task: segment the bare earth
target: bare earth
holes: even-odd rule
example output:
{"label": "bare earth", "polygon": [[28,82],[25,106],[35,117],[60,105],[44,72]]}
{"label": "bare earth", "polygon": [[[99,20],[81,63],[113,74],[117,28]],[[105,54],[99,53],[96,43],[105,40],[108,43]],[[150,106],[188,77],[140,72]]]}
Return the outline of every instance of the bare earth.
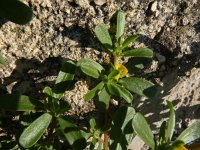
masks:
{"label": "bare earth", "polygon": [[[149,99],[140,98],[135,99],[135,107],[137,111],[141,111],[146,117],[155,133],[156,133],[161,121],[168,117],[168,108],[163,104],[164,100],[168,100],[172,101],[175,107],[177,124],[176,129],[177,133],[186,128],[189,124],[195,120],[200,119],[200,35],[200,1],[196,0],[161,0],[157,1],[141,0],[129,0],[125,1],[119,0],[114,1],[94,0],[22,0],[34,10],[34,18],[30,23],[24,26],[20,26],[0,18],[0,51],[3,57],[6,61],[6,65],[0,68],[0,91],[18,92],[39,98],[41,91],[45,85],[53,85],[56,76],[61,66],[65,60],[70,59],[76,61],[82,58],[91,58],[103,64],[107,55],[102,47],[92,35],[92,29],[99,23],[105,23],[109,26],[109,21],[112,16],[117,10],[121,10],[125,12],[127,22],[125,35],[138,34],[139,38],[136,42],[132,44],[132,47],[147,47],[153,49],[154,53],[154,57],[150,65],[145,69],[145,73],[137,74],[153,82],[158,85],[159,91],[155,99]],[[89,84],[91,85],[92,81],[86,77],[81,76],[77,76],[75,80],[75,84],[71,91],[66,91],[66,96],[72,106],[69,114],[78,116],[82,120],[86,114],[94,110],[94,104],[83,101],[83,96],[88,90]],[[141,142],[138,146],[131,149],[140,149]]]}

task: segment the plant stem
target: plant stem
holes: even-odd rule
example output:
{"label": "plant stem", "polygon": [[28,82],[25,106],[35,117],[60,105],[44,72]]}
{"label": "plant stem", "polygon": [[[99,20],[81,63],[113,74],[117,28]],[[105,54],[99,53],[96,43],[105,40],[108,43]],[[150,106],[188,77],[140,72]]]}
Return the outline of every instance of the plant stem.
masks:
{"label": "plant stem", "polygon": [[[109,135],[108,131],[105,131],[104,134],[104,139],[103,144],[104,150],[108,150],[108,145]],[[105,113],[104,111],[105,114],[104,115],[105,121],[104,126],[105,124],[105,128],[107,128],[108,122],[108,109],[110,108],[105,108]]]}
{"label": "plant stem", "polygon": [[[109,136],[109,132],[106,130],[104,133],[104,134],[103,149],[106,150],[110,149],[108,147]],[[107,129],[109,121],[108,123],[109,108],[109,106],[105,108],[104,115],[105,122],[104,123],[106,129]],[[118,58],[119,58],[117,54],[115,53],[113,53],[113,63],[115,67],[118,63]]]}
{"label": "plant stem", "polygon": [[113,62],[114,66],[118,64],[118,56],[115,54],[113,55],[114,59],[113,57]]}
{"label": "plant stem", "polygon": [[57,121],[56,123],[56,117],[53,117],[52,122],[49,127],[48,135],[47,136],[45,140],[45,141],[49,142],[53,137],[54,133],[53,135],[54,128],[55,129]]}

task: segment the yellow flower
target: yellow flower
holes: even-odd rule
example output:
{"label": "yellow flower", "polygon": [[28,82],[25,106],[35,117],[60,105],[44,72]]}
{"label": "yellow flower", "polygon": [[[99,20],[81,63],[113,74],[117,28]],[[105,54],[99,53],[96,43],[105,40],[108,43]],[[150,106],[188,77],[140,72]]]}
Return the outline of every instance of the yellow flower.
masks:
{"label": "yellow flower", "polygon": [[183,145],[185,144],[179,144],[175,146],[174,145],[173,150],[189,150]]}
{"label": "yellow flower", "polygon": [[119,71],[119,74],[114,77],[115,80],[117,80],[121,77],[119,76],[124,76],[128,73],[128,69],[123,65],[121,64],[117,64],[116,66],[115,64],[115,68]]}

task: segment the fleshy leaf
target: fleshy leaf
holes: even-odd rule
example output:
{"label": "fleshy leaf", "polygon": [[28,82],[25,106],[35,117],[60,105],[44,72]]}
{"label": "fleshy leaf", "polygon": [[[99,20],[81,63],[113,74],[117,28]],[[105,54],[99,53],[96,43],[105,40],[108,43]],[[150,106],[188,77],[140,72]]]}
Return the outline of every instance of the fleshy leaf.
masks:
{"label": "fleshy leaf", "polygon": [[128,45],[135,41],[138,37],[137,35],[132,35],[130,36],[126,39],[125,40],[122,45],[122,49],[126,48],[127,46],[128,48]]}
{"label": "fleshy leaf", "polygon": [[133,137],[134,133],[132,125],[132,120],[134,116],[135,112],[134,108],[133,107],[121,106],[117,111],[114,116],[113,122],[111,127],[110,136],[110,150],[122,150],[129,149],[127,148],[131,141]]}
{"label": "fleshy leaf", "polygon": [[86,101],[88,101],[92,99],[99,91],[103,88],[104,84],[103,82],[100,82],[97,86],[88,92],[84,97]]}
{"label": "fleshy leaf", "polygon": [[31,147],[41,138],[45,131],[48,127],[52,119],[52,116],[48,113],[46,113],[42,115],[29,125],[22,133],[19,139],[19,141],[20,145],[24,147],[25,148],[29,148]]}
{"label": "fleshy leaf", "polygon": [[27,23],[32,19],[33,13],[31,9],[26,5],[18,0],[1,0],[0,3],[0,16],[9,20],[15,23],[23,25]]}
{"label": "fleshy leaf", "polygon": [[39,101],[28,97],[28,96],[16,94],[1,94],[0,97],[0,108],[2,108],[6,110],[23,111],[39,110],[43,110],[44,108],[44,107],[43,103]]}
{"label": "fleshy leaf", "polygon": [[119,80],[119,83],[123,85],[124,87],[130,91],[135,93],[141,96],[151,97],[155,96],[157,90],[156,89],[155,85],[152,83],[148,81],[141,78],[131,77],[126,77],[128,78],[123,78]]}
{"label": "fleshy leaf", "polygon": [[107,90],[105,86],[100,92],[98,96],[98,98],[97,105],[100,110],[106,110],[104,109],[109,107],[110,98],[110,95]]}
{"label": "fleshy leaf", "polygon": [[166,121],[163,121],[160,128],[159,135],[159,143],[161,146],[164,142],[165,144],[165,136],[166,132],[165,134],[166,126]]}
{"label": "fleshy leaf", "polygon": [[167,104],[170,110],[170,115],[167,125],[166,135],[166,139],[169,143],[170,142],[173,135],[174,130],[175,126],[175,114],[174,110],[173,105],[170,101],[167,101]]}
{"label": "fleshy leaf", "polygon": [[139,113],[135,113],[137,114],[135,115],[132,122],[133,128],[136,133],[145,143],[146,144],[153,149],[155,148],[154,137],[152,132],[146,120],[143,116],[143,115]]}
{"label": "fleshy leaf", "polygon": [[120,41],[120,40],[124,32],[125,24],[125,14],[123,12],[119,11],[117,14],[117,23],[116,38],[119,43]]}
{"label": "fleshy leaf", "polygon": [[112,41],[108,31],[105,25],[101,24],[98,24],[95,28],[95,30],[94,31],[97,37],[102,44],[111,52],[113,51],[112,46]]}
{"label": "fleshy leaf", "polygon": [[146,58],[134,57],[133,57],[128,60],[128,61],[125,65],[128,70],[129,73],[133,73],[132,74],[142,70],[143,68],[144,70],[144,68],[148,63],[149,65],[149,62],[150,60]]}
{"label": "fleshy leaf", "polygon": [[200,138],[200,120],[196,121],[192,124],[179,135],[177,139],[178,140],[182,141],[186,144],[191,142],[195,140]]}
{"label": "fleshy leaf", "polygon": [[52,89],[48,86],[47,86],[43,89],[43,93],[47,95],[49,97],[51,97],[53,94]]}
{"label": "fleshy leaf", "polygon": [[81,150],[85,148],[86,146],[86,139],[83,137],[85,136],[83,132],[84,131],[82,131],[74,124],[68,119],[63,117],[59,117],[58,120],[59,127],[59,131],[63,134],[65,138],[68,142],[73,148],[73,149],[77,150]]}
{"label": "fleshy leaf", "polygon": [[123,51],[121,55],[125,57],[125,56],[132,57],[142,57],[151,58],[153,55],[153,51],[151,49],[145,48],[135,48],[137,49],[127,50],[128,51]]}
{"label": "fleshy leaf", "polygon": [[95,118],[91,118],[89,122],[90,124],[91,129],[94,130],[95,130],[96,126],[96,123]]}
{"label": "fleshy leaf", "polygon": [[100,74],[103,69],[103,67],[98,63],[91,59],[81,59],[78,63],[78,64],[80,67],[81,71],[89,76],[93,77],[94,78],[99,78]]}
{"label": "fleshy leaf", "polygon": [[76,64],[71,61],[67,61],[62,67],[61,70],[60,70],[56,80],[55,86],[53,90],[54,94],[53,92],[53,97],[57,99],[61,99],[62,96],[65,91],[70,88],[72,81],[73,81],[76,68]]}
{"label": "fleshy leaf", "polygon": [[114,69],[113,71],[112,69],[112,71],[108,76],[109,79],[113,78],[118,75],[120,75],[120,74],[119,70]]}
{"label": "fleshy leaf", "polygon": [[108,85],[108,89],[111,95],[113,95],[119,97],[119,96],[125,100],[129,103],[131,103],[133,101],[133,97],[131,93],[123,87],[115,83],[108,83],[110,84],[106,84]]}

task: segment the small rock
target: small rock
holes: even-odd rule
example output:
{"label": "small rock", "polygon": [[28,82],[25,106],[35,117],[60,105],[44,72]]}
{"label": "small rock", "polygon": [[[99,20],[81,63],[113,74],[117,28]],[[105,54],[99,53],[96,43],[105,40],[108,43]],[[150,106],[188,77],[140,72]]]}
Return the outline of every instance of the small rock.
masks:
{"label": "small rock", "polygon": [[84,8],[88,8],[89,6],[89,1],[87,0],[75,0],[75,3],[80,6]]}
{"label": "small rock", "polygon": [[104,0],[94,0],[94,3],[100,6],[106,3],[108,1]]}
{"label": "small rock", "polygon": [[155,16],[158,17],[160,13],[158,12],[160,11],[156,11]]}
{"label": "small rock", "polygon": [[153,12],[155,12],[157,9],[157,3],[158,5],[157,1],[155,1],[152,3],[151,10]]}
{"label": "small rock", "polygon": [[134,150],[132,149],[137,150],[141,150],[143,147],[145,143],[137,136],[135,136],[132,141],[133,142],[129,145],[129,149],[131,149]]}

